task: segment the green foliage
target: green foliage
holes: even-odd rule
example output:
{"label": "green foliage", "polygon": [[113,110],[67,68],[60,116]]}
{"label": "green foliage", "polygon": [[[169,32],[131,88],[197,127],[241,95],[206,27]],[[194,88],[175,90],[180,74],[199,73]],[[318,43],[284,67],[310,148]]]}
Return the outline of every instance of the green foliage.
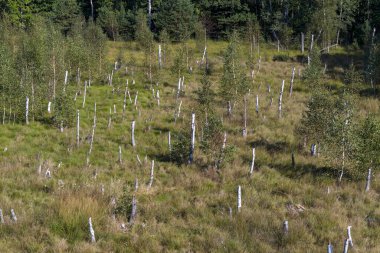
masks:
{"label": "green foliage", "polygon": [[[171,160],[179,165],[188,163],[190,147],[191,143],[190,128],[186,125],[180,132],[174,134],[173,139],[173,143],[172,150],[170,154],[170,156]],[[188,129],[186,129],[186,126],[187,126]]]}
{"label": "green foliage", "polygon": [[221,79],[220,92],[221,97],[224,99],[224,102],[234,102],[238,98],[246,94],[249,88],[246,76],[242,70],[244,69],[239,63],[239,42],[236,30],[231,36],[229,44],[225,52],[224,57],[223,74]]}
{"label": "green foliage", "polygon": [[303,72],[303,81],[308,87],[312,89],[316,89],[320,88],[321,85],[323,80],[322,79],[322,67],[321,56],[318,48],[314,47],[309,56],[310,58],[310,63],[307,67]]}
{"label": "green foliage", "polygon": [[362,175],[370,168],[377,168],[380,164],[380,145],[379,147],[380,139],[380,120],[376,119],[374,115],[368,115],[366,118],[359,126],[356,130],[357,140],[357,145],[355,155],[356,160],[359,162],[358,167]]}
{"label": "green foliage", "polygon": [[197,92],[197,100],[200,110],[202,113],[202,115],[206,115],[208,113],[213,111],[215,100],[215,95],[216,95],[212,89],[212,85],[207,74],[205,72],[201,81],[201,85]]}
{"label": "green foliage", "polygon": [[55,0],[53,4],[53,8],[52,12],[53,16],[52,18],[55,23],[60,27],[63,33],[67,35],[72,29],[75,24],[80,18],[80,8],[76,0]]}
{"label": "green foliage", "polygon": [[196,17],[194,11],[194,7],[190,0],[162,0],[160,6],[160,10],[157,14],[154,20],[157,27],[160,30],[166,29],[169,34],[173,40],[177,41],[181,41],[189,39],[192,34],[194,30],[194,25],[196,22]]}

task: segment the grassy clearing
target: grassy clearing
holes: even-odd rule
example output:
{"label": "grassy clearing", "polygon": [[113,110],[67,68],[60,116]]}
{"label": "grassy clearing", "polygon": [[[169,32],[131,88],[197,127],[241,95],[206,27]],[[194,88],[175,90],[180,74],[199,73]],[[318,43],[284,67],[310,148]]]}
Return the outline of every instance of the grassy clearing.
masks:
{"label": "grassy clearing", "polygon": [[[336,185],[337,172],[332,168],[326,168],[324,158],[310,158],[308,149],[303,149],[293,132],[304,110],[309,93],[296,75],[293,97],[289,98],[289,84],[292,67],[303,68],[297,61],[280,62],[271,60],[278,53],[269,47],[261,49],[262,65],[254,80],[248,100],[248,136],[245,140],[241,135],[243,105],[242,101],[236,105],[233,118],[223,120],[228,133],[227,143],[235,146],[234,159],[220,173],[199,168],[197,164],[179,167],[168,161],[167,131],[176,132],[183,122],[188,122],[194,107],[195,92],[201,79],[200,71],[195,68],[195,59],[201,59],[202,52],[195,52],[191,62],[195,70],[193,75],[185,74],[185,92],[180,119],[174,124],[176,78],[167,67],[154,75],[159,84],[153,88],[160,90],[161,104],[159,108],[143,73],[144,57],[133,43],[108,43],[108,60],[110,64],[120,56],[127,62],[134,58],[134,77],[125,74],[123,69],[115,73],[113,94],[112,87],[95,83],[88,91],[85,106],[82,110],[82,94],[76,101],[81,117],[81,147],[76,147],[75,128],[65,129],[62,134],[56,129],[34,122],[28,126],[9,123],[0,126],[0,206],[5,214],[6,224],[0,226],[0,247],[2,252],[253,252],[323,252],[330,241],[338,252],[343,246],[347,226],[352,225],[352,234],[356,252],[380,252],[380,246],[380,186],[376,173],[369,193],[364,193],[364,182],[345,179],[342,185]],[[222,68],[225,42],[210,42],[208,53],[213,65],[212,87],[217,90]],[[138,215],[134,226],[123,230],[120,225],[128,222],[129,212],[119,212],[113,220],[112,197],[129,211],[133,194],[137,197]],[[359,97],[359,118],[369,112],[379,114],[379,101],[371,97]],[[132,99],[138,90],[138,110],[128,101],[124,118],[122,112],[125,82],[128,78]],[[95,101],[97,105],[97,125],[92,153],[89,157],[89,166],[85,165],[90,142],[85,138],[91,134]],[[277,109],[279,92],[282,79],[286,80],[283,119],[278,119]],[[339,78],[342,67],[327,67],[331,84],[341,85]],[[257,169],[252,177],[248,177],[252,146],[256,147]],[[334,62],[334,56],[349,58],[358,54],[340,48],[333,51],[328,59]],[[87,220],[91,215],[97,239],[97,244],[90,244]],[[147,188],[150,172],[150,162],[153,158],[156,162],[154,183],[151,189]],[[242,213],[236,211],[237,185],[242,185]],[[131,147],[131,121],[136,120],[136,148]],[[18,219],[17,225],[10,221],[10,208],[15,209]],[[283,220],[289,220],[289,234],[282,233]],[[260,112],[255,114],[255,95],[260,97]],[[172,45],[169,59],[174,57],[179,45]],[[225,105],[219,100],[218,113],[225,114]],[[134,178],[139,179],[140,189],[134,194]],[[291,167],[291,151],[295,151],[296,167]],[[45,179],[44,174],[48,167],[52,173],[52,179]],[[299,52],[291,51],[283,53],[295,59]],[[118,147],[122,148],[122,164],[118,163]],[[111,129],[107,128],[110,107],[112,111]],[[37,169],[42,163],[42,173],[38,176]],[[196,160],[204,159],[195,151]],[[189,48],[195,48],[195,42],[189,42]],[[137,162],[136,155],[142,160],[142,166]],[[266,91],[269,83],[272,91]],[[201,130],[197,128],[197,140]],[[230,218],[229,207],[233,211]]]}

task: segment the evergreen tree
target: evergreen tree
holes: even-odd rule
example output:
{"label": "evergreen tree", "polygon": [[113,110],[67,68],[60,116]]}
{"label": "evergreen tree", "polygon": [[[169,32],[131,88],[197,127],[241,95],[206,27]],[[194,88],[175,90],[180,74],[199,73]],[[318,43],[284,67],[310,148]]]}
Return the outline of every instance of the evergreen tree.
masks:
{"label": "evergreen tree", "polygon": [[190,0],[162,0],[159,9],[160,10],[157,14],[155,18],[155,23],[158,29],[161,30],[166,29],[169,34],[173,40],[177,41],[181,41],[189,39],[192,34],[194,30],[194,25],[196,22],[196,17],[194,11],[194,7]]}

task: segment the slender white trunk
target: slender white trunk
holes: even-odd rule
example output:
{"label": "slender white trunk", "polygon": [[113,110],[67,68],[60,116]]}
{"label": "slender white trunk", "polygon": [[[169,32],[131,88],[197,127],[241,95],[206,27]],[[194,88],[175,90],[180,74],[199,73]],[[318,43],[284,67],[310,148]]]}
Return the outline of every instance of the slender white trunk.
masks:
{"label": "slender white trunk", "polygon": [[51,111],[51,102],[49,100],[48,105],[48,112],[50,115]]}
{"label": "slender white trunk", "polygon": [[134,106],[136,107],[137,106],[138,92],[137,90],[134,101]]}
{"label": "slender white trunk", "polygon": [[242,201],[241,196],[242,198],[241,191],[241,187],[239,184],[238,188],[237,197],[237,209],[239,213],[241,210],[242,205]]}
{"label": "slender white trunk", "polygon": [[28,126],[29,122],[29,97],[26,97],[26,108],[25,115],[26,123]]}
{"label": "slender white trunk", "polygon": [[291,98],[293,91],[293,87],[295,75],[295,67],[293,67],[292,72],[291,80],[290,85],[290,90],[289,95]]}
{"label": "slender white trunk", "polygon": [[159,67],[161,70],[162,66],[162,51],[161,44],[159,44],[158,47],[158,59]]}
{"label": "slender white trunk", "polygon": [[191,131],[191,145],[189,159],[189,160],[190,165],[193,161],[194,152],[195,144],[195,113],[192,113]]}
{"label": "slender white trunk", "polygon": [[120,145],[119,148],[119,163],[122,164],[122,150]]}
{"label": "slender white trunk", "polygon": [[94,21],[94,9],[93,2],[94,1],[90,0],[91,10],[91,16]]}
{"label": "slender white trunk", "polygon": [[4,224],[5,223],[3,215],[2,209],[0,209],[0,224]]}
{"label": "slender white trunk", "polygon": [[137,203],[135,195],[133,195],[132,203],[132,207],[131,212],[129,223],[132,224],[134,223],[137,213]]}
{"label": "slender white trunk", "polygon": [[83,101],[82,108],[84,108],[86,99],[87,87],[87,81],[85,81],[84,84],[84,92]]}
{"label": "slender white trunk", "polygon": [[151,188],[153,183],[154,177],[154,160],[152,160],[151,164],[150,179],[149,183],[148,188]]}
{"label": "slender white trunk", "polygon": [[95,234],[92,223],[92,219],[90,216],[88,222],[89,226],[89,230],[91,241],[91,243],[95,243],[96,241]]}
{"label": "slender white trunk", "polygon": [[135,121],[132,121],[131,128],[131,134],[132,146],[134,147],[136,146],[135,139]]}
{"label": "slender white trunk", "polygon": [[11,218],[13,222],[17,222],[17,217],[15,213],[14,209],[11,209]]}
{"label": "slender white trunk", "polygon": [[283,223],[283,230],[284,234],[288,234],[289,230],[289,225],[287,220],[286,219]]}
{"label": "slender white trunk", "polygon": [[284,89],[285,80],[282,81],[282,82],[280,94],[279,99],[279,105],[278,109],[279,113],[279,118],[283,117],[282,116],[282,101]]}
{"label": "slender white trunk", "polygon": [[243,137],[247,137],[247,104],[246,97],[244,97],[244,124],[243,133]]}
{"label": "slender white trunk", "polygon": [[371,167],[368,171],[368,174],[366,180],[366,185],[365,190],[367,193],[370,189],[371,177],[371,171],[372,173]]}
{"label": "slender white trunk", "polygon": [[255,148],[253,148],[252,151],[252,160],[250,169],[249,174],[252,175],[255,167]]}
{"label": "slender white trunk", "polygon": [[168,135],[168,147],[170,153],[172,149],[171,144],[171,133],[169,130]]}
{"label": "slender white trunk", "polygon": [[256,95],[256,113],[259,113],[259,95]]}
{"label": "slender white trunk", "polygon": [[80,141],[80,114],[78,109],[77,111],[77,122],[76,141],[77,147],[79,147]]}
{"label": "slender white trunk", "polygon": [[305,37],[304,33],[301,33],[301,51],[303,55],[304,51],[304,47],[305,49],[304,45]]}
{"label": "slender white trunk", "polygon": [[347,235],[348,239],[347,237],[350,246],[353,247],[353,245],[354,247],[352,238],[351,234],[351,230],[352,226],[348,226],[347,229]]}
{"label": "slender white trunk", "polygon": [[344,244],[344,248],[343,253],[348,253],[349,243],[349,239],[345,239]]}
{"label": "slender white trunk", "polygon": [[177,120],[180,116],[182,101],[183,100],[181,100],[179,105],[177,113],[175,115],[175,123]]}

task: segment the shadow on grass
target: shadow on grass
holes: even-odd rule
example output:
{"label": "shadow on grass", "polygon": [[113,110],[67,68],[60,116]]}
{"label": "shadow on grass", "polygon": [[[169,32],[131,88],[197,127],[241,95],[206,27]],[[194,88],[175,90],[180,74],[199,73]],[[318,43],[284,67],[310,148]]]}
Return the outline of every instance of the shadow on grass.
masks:
{"label": "shadow on grass", "polygon": [[[313,164],[301,164],[294,167],[290,164],[281,165],[277,164],[270,164],[270,166],[278,171],[283,175],[289,178],[294,179],[300,178],[305,176],[310,175],[314,178],[339,179],[338,178],[340,174],[341,170],[336,168],[326,166],[322,167],[318,167]],[[344,173],[345,180],[354,180],[354,178],[349,174],[347,170]]]}
{"label": "shadow on grass", "polygon": [[363,89],[359,91],[359,95],[363,97],[367,97],[378,98],[378,95],[380,91],[380,88],[375,88],[369,87],[364,89]]}
{"label": "shadow on grass", "polygon": [[264,148],[268,153],[272,154],[280,152],[286,152],[290,150],[291,148],[289,144],[289,143],[282,141],[271,143],[264,139],[259,140],[255,141],[249,143],[249,145],[254,147],[257,148]]}

